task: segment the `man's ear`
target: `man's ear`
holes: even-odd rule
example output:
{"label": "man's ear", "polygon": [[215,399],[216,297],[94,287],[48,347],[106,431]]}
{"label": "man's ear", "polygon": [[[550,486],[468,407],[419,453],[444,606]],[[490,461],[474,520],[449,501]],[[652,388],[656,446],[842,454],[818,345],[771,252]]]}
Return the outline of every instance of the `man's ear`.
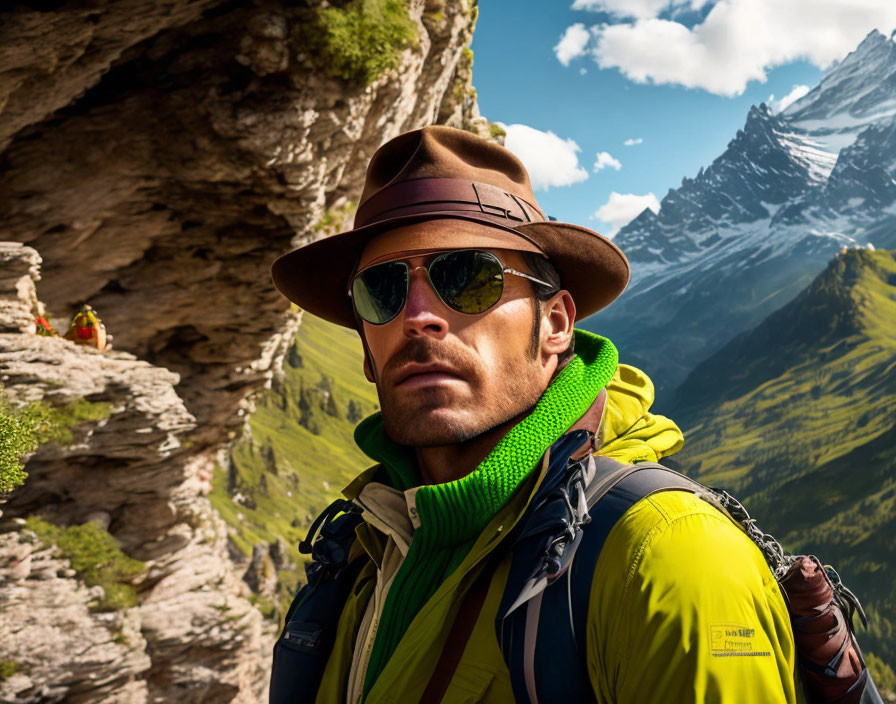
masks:
{"label": "man's ear", "polygon": [[571,294],[565,289],[560,291],[543,303],[542,324],[547,323],[547,329],[542,336],[542,353],[547,356],[564,352],[568,347],[574,332],[574,325],[576,314],[576,308]]}
{"label": "man's ear", "polygon": [[365,376],[369,382],[374,383],[370,359],[365,345],[364,348],[364,353],[363,368]]}

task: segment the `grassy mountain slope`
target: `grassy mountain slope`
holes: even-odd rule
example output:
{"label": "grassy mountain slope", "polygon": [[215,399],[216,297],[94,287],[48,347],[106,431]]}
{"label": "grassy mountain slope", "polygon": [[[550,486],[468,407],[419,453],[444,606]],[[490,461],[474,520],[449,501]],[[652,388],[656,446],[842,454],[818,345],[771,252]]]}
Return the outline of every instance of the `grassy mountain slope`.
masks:
{"label": "grassy mountain slope", "polygon": [[868,633],[858,630],[862,644],[890,664],[896,663],[896,259],[891,251],[852,250],[840,253],[807,289],[748,333],[739,336],[694,370],[677,391],[674,416],[685,430],[686,445],[675,457],[684,470],[705,483],[731,490],[746,506],[764,530],[773,533],[790,553],[813,553],[837,568],[845,583],[857,593],[871,616]]}
{"label": "grassy mountain slope", "polygon": [[315,516],[340,494],[342,488],[362,470],[373,463],[354,445],[353,430],[359,419],[378,409],[375,387],[365,379],[362,369],[362,347],[356,333],[305,313],[293,346],[286,356],[283,380],[261,394],[248,424],[248,433],[233,447],[229,466],[216,472],[210,499],[230,527],[231,543],[247,557],[257,543],[269,544],[281,537],[287,544],[294,569],[279,569],[277,604],[269,604],[282,614],[297,582],[305,577],[297,547]]}

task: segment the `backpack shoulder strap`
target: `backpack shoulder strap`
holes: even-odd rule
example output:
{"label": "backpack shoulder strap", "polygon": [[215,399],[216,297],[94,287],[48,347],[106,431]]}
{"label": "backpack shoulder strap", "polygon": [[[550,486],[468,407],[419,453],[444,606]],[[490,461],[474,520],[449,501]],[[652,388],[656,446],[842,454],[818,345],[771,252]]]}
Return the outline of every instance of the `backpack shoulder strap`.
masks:
{"label": "backpack shoulder strap", "polygon": [[[532,589],[513,599],[519,589],[520,575],[531,571],[531,554],[527,566],[525,551],[515,552],[507,587],[498,616],[500,625],[499,640],[511,677],[515,701],[532,703],[560,701],[581,702],[594,701],[594,694],[588,677],[584,643],[588,606],[595,566],[604,542],[618,519],[638,500],[658,491],[679,489],[697,492],[704,486],[675,471],[656,463],[623,464],[606,457],[592,456],[594,477],[588,484],[583,497],[590,520],[584,520],[578,536],[568,542],[561,560],[567,567],[540,590]],[[552,512],[547,509],[544,522],[550,523]],[[525,583],[531,587],[532,579]]]}
{"label": "backpack shoulder strap", "polygon": [[[314,702],[326,664],[332,649],[339,620],[349,594],[366,561],[366,554],[349,561],[350,550],[355,538],[355,528],[362,520],[360,508],[352,502],[338,499],[314,520],[307,537],[300,545],[300,552],[312,554],[312,561],[306,565],[307,584],[296,594],[286,616],[284,628],[274,646],[268,704],[298,704]],[[313,537],[319,529],[319,535],[312,544]]]}
{"label": "backpack shoulder strap", "polygon": [[[593,578],[598,558],[609,533],[625,512],[641,499],[660,491],[683,490],[695,493],[705,489],[703,485],[674,470],[657,463],[644,462],[633,465],[616,464],[629,470],[611,489],[594,498],[594,503],[589,504],[591,523],[578,549],[570,575],[571,629],[575,641],[581,644],[580,657],[584,659],[585,632]],[[615,462],[608,457],[597,458],[598,463]]]}

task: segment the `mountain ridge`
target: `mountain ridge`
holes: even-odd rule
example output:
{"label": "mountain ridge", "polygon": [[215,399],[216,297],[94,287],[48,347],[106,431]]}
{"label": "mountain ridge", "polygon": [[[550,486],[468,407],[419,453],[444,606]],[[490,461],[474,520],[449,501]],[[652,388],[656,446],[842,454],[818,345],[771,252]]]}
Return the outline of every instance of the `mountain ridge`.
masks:
{"label": "mountain ridge", "polygon": [[[676,406],[678,417],[687,418],[691,409],[709,401],[719,402],[744,391],[744,385],[761,383],[784,371],[789,366],[804,362],[812,350],[808,346],[819,346],[825,343],[841,344],[849,337],[862,334],[861,316],[864,312],[862,303],[852,295],[860,278],[866,250],[846,250],[831,261],[829,265],[812,283],[790,302],[767,317],[754,329],[741,333],[714,355],[697,366],[676,391]],[[759,368],[752,361],[751,354],[755,346],[765,347],[780,339],[782,330],[788,331],[788,336],[798,338],[801,349]],[[721,368],[712,361],[725,358],[727,364],[735,363],[739,369],[733,384],[720,392],[719,387],[707,388],[697,381],[704,377],[724,374],[729,367]]]}
{"label": "mountain ridge", "polygon": [[872,616],[869,632],[859,631],[860,643],[890,663],[896,661],[896,495],[896,309],[896,251],[854,249],[840,252],[803,292],[750,331],[737,337],[693,370],[674,396],[675,418],[685,432],[685,445],[674,458],[682,470],[703,482],[729,490],[742,501],[764,529],[775,535],[788,552],[814,554],[837,567],[845,583],[865,601]]}

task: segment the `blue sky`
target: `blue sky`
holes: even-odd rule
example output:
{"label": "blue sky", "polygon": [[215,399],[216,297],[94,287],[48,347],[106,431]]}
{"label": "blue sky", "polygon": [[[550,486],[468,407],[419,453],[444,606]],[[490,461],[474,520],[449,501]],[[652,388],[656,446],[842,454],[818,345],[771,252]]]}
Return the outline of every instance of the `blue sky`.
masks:
{"label": "blue sky", "polygon": [[[896,4],[857,0],[785,0],[726,0],[722,3],[693,0],[493,0],[481,0],[472,46],[474,53],[473,77],[481,113],[490,120],[513,126],[507,146],[524,159],[533,181],[545,184],[534,193],[546,213],[562,221],[579,223],[609,235],[643,208],[651,192],[657,201],[723,152],[742,124],[751,105],[783,98],[797,86],[815,86],[831,61],[842,59],[875,26],[887,34],[896,23]],[[557,149],[544,141],[547,131],[564,142]],[[604,167],[594,172],[598,154],[604,152]],[[604,205],[603,220],[594,214]],[[626,147],[625,140],[642,140]]]}

